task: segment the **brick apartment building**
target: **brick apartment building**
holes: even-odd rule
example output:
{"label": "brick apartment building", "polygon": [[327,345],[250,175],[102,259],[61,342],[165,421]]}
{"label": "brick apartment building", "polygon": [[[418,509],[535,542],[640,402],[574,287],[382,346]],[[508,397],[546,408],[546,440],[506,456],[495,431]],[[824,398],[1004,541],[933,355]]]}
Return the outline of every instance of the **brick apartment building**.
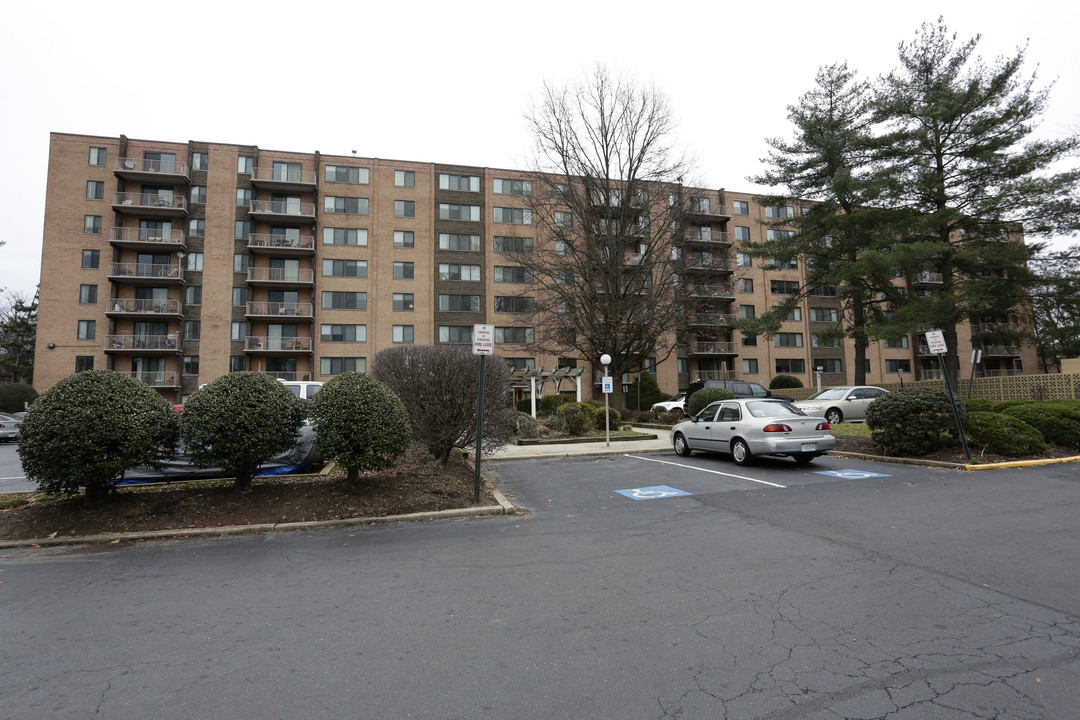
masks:
{"label": "brick apartment building", "polygon": [[[178,403],[202,384],[233,370],[255,370],[288,379],[326,380],[345,370],[365,371],[376,352],[396,344],[470,343],[473,323],[494,323],[499,353],[519,370],[564,367],[586,368],[583,397],[595,395],[593,358],[537,356],[527,347],[533,333],[514,301],[527,277],[508,261],[506,252],[533,240],[537,228],[527,222],[527,174],[512,170],[267,150],[252,146],[198,142],[176,143],[55,133],[51,134],[34,383],[40,392],[73,372],[100,367],[128,372]],[[812,386],[815,368],[823,369],[822,384],[851,383],[854,349],[850,341],[827,347],[815,333],[836,324],[841,306],[828,287],[805,299],[773,339],[743,337],[730,326],[735,318],[765,311],[806,281],[800,263],[772,271],[736,250],[740,242],[765,239],[763,220],[788,216],[798,208],[763,208],[751,194],[684,188],[691,197],[691,220],[682,249],[687,283],[700,288],[698,310],[690,317],[690,337],[675,356],[654,368],[662,390],[675,393],[693,379],[735,375],[767,384],[776,373],[793,374]],[[938,376],[937,364],[918,334],[894,343],[876,343],[868,349],[869,383],[883,383]],[[980,374],[1011,374],[1036,367],[1033,347],[985,347]],[[967,348],[981,326],[958,327],[961,348]],[[919,282],[928,289],[942,281],[928,273]],[[994,319],[1016,325],[1016,317]]]}

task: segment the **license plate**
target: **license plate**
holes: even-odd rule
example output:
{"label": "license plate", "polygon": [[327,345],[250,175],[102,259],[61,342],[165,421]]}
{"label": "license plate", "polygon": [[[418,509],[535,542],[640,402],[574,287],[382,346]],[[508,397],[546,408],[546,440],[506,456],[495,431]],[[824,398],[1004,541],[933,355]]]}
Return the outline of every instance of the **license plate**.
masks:
{"label": "license plate", "polygon": [[816,442],[810,442],[806,443],[801,443],[801,451],[805,452],[810,451],[816,451],[817,447]]}

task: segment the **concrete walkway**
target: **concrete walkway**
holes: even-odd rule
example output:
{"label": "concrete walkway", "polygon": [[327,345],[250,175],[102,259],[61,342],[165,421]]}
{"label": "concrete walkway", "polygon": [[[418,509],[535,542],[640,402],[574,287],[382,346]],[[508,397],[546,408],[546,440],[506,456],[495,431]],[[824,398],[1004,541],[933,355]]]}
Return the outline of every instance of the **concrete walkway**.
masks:
{"label": "concrete walkway", "polygon": [[483,456],[481,463],[496,460],[510,460],[535,458],[614,454],[673,451],[669,438],[669,429],[636,428],[632,429],[637,432],[656,435],[656,439],[626,440],[612,440],[609,447],[603,437],[599,441],[568,444],[518,445],[507,445],[493,454]]}

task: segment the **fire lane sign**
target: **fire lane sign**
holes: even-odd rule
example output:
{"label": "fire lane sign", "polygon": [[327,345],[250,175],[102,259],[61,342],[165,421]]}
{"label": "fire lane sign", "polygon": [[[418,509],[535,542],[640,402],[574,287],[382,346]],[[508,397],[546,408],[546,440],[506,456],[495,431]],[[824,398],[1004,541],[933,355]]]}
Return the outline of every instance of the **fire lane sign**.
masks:
{"label": "fire lane sign", "polygon": [[928,348],[931,354],[939,355],[947,353],[947,345],[945,340],[943,331],[937,330],[929,330],[924,334],[927,340]]}
{"label": "fire lane sign", "polygon": [[474,324],[473,329],[472,352],[475,355],[481,355],[485,356],[494,354],[494,324]]}

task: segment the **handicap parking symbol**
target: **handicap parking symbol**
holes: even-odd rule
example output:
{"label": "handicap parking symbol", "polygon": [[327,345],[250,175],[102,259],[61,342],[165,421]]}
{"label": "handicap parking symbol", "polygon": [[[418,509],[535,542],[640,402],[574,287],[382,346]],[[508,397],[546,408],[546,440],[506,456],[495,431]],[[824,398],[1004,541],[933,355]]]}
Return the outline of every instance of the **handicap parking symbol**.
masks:
{"label": "handicap parking symbol", "polygon": [[655,486],[653,487],[639,488],[616,490],[616,492],[634,500],[647,500],[692,495],[690,493],[667,486]]}
{"label": "handicap parking symbol", "polygon": [[819,474],[837,477],[844,479],[861,479],[877,477],[889,477],[890,475],[886,474],[850,469],[844,470],[815,471],[815,474]]}

